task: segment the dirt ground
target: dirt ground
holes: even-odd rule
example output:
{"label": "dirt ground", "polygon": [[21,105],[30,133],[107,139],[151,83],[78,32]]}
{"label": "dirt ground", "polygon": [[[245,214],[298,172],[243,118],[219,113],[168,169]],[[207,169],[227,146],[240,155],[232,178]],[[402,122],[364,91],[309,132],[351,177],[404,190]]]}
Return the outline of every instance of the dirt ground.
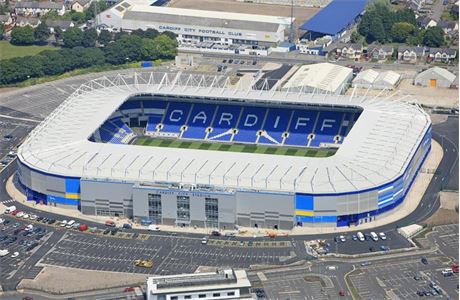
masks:
{"label": "dirt ground", "polygon": [[458,211],[459,201],[459,196],[458,192],[441,192],[440,197],[441,205],[439,210],[424,223],[434,226],[435,225],[439,225],[455,223],[459,223],[459,215],[456,209],[456,207]]}
{"label": "dirt ground", "polygon": [[[255,14],[291,17],[291,10],[290,6],[252,3],[239,2],[235,0],[172,0],[169,5],[170,7],[194,9],[240,13]],[[321,8],[313,8],[301,7],[295,6],[294,11],[295,23],[297,28],[319,11]]]}
{"label": "dirt ground", "polygon": [[134,286],[145,283],[147,275],[143,274],[133,274],[112,272],[83,270],[79,269],[50,266],[46,266],[35,279],[26,279],[22,280],[17,289],[26,289],[41,290],[48,293],[57,294],[75,293],[84,292],[96,289],[100,289],[116,287],[130,286]]}
{"label": "dirt ground", "polygon": [[412,85],[412,79],[403,79],[397,89],[406,95],[410,95],[414,96],[420,104],[432,106],[455,107],[459,107],[459,92],[457,89],[439,88],[435,88],[416,86]]}

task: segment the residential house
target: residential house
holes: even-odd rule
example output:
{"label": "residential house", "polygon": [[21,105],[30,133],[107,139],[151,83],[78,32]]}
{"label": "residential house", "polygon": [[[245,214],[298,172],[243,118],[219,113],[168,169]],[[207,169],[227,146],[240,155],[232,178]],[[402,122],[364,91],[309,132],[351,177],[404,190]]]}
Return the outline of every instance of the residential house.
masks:
{"label": "residential house", "polygon": [[363,46],[360,44],[355,43],[351,43],[349,44],[339,44],[336,49],[336,52],[337,56],[345,57],[351,59],[359,59],[361,56],[363,52]]}
{"label": "residential house", "polygon": [[423,16],[416,19],[418,26],[421,28],[428,29],[426,28],[437,26],[437,22],[432,19],[431,18],[426,16]]}
{"label": "residential house", "polygon": [[459,29],[458,23],[454,21],[447,21],[441,20],[438,24],[437,26],[441,27],[446,35],[450,33]]}
{"label": "residential house", "polygon": [[44,2],[36,1],[31,2],[27,1],[22,1],[20,2],[16,2],[14,6],[14,10],[17,15],[25,16],[40,17],[45,15],[51,11],[56,11],[60,15],[65,15],[65,7],[64,2],[54,2],[48,1]]}
{"label": "residential house", "polygon": [[72,21],[68,20],[46,20],[46,24],[49,28],[51,33],[54,33],[55,30],[58,26],[62,31],[66,31],[68,28],[76,26],[75,25]]}
{"label": "residential house", "polygon": [[427,51],[428,49],[424,47],[400,47],[398,50],[398,60],[405,62],[414,63],[427,55]]}
{"label": "residential house", "polygon": [[93,0],[74,0],[71,4],[70,6],[71,10],[78,12],[82,12],[89,7],[92,1]]}
{"label": "residential house", "polygon": [[430,48],[428,54],[427,60],[431,62],[442,62],[447,63],[455,59],[456,55],[457,55],[457,51],[456,49],[448,48]]}
{"label": "residential house", "polygon": [[407,0],[409,8],[411,8],[414,12],[418,12],[419,11],[425,6],[426,0]]}
{"label": "residential house", "polygon": [[329,46],[332,42],[332,38],[329,36],[325,36],[320,38],[313,41],[302,41],[298,44],[296,46],[300,53],[311,55],[321,55],[321,56],[326,54],[325,48]]}
{"label": "residential house", "polygon": [[394,52],[394,48],[392,46],[382,45],[370,45],[367,50],[367,55],[368,59],[378,60],[379,61],[383,61],[388,59],[392,56]]}
{"label": "residential house", "polygon": [[34,28],[38,26],[40,23],[40,19],[36,17],[31,17],[17,16],[15,19],[15,26],[22,27],[29,25]]}

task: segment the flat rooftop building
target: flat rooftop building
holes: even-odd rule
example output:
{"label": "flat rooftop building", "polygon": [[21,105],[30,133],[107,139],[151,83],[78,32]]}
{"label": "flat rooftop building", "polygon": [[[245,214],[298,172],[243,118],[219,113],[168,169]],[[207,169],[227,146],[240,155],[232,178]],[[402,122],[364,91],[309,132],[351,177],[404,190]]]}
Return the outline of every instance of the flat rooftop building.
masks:
{"label": "flat rooftop building", "polygon": [[174,275],[151,277],[147,278],[147,300],[172,300],[195,299],[252,299],[250,292],[251,285],[244,270],[238,270],[227,269],[214,272]]}
{"label": "flat rooftop building", "polygon": [[139,0],[126,0],[103,12],[99,16],[100,24],[113,29],[133,30],[153,28],[161,32],[170,31],[176,34],[179,43],[192,44],[207,41],[225,45],[238,44],[247,44],[267,46],[276,45],[285,40],[285,31],[290,25],[291,19],[286,17],[223,12],[165,7],[152,6]]}

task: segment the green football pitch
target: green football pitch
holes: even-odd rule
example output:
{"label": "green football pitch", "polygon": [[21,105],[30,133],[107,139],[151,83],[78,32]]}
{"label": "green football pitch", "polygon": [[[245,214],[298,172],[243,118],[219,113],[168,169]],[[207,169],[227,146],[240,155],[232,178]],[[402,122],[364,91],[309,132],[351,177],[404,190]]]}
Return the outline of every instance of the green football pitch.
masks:
{"label": "green football pitch", "polygon": [[291,156],[310,157],[326,157],[331,156],[337,151],[333,149],[327,149],[305,148],[301,147],[279,146],[255,145],[237,144],[212,142],[180,140],[160,138],[153,138],[144,136],[134,140],[132,144],[137,145],[160,147],[205,150],[223,151],[251,153],[266,154]]}

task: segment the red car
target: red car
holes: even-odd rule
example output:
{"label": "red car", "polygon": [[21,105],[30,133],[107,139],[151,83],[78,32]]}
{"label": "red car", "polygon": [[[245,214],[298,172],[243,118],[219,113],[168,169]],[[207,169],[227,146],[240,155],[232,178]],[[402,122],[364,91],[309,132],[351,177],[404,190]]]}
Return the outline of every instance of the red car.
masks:
{"label": "red car", "polygon": [[11,215],[15,216],[20,212],[22,211],[16,210],[12,212]]}
{"label": "red car", "polygon": [[134,292],[135,288],[133,287],[128,287],[124,289],[124,292]]}
{"label": "red car", "polygon": [[453,272],[455,273],[459,273],[459,264],[453,264],[451,267]]}
{"label": "red car", "polygon": [[80,232],[81,231],[85,231],[88,230],[88,226],[85,224],[81,224],[79,227]]}
{"label": "red car", "polygon": [[105,223],[106,226],[112,227],[116,227],[116,226],[115,222],[111,220],[107,220]]}
{"label": "red car", "polygon": [[345,296],[345,291],[342,289],[340,289],[339,294],[339,296],[343,296],[341,297]]}

